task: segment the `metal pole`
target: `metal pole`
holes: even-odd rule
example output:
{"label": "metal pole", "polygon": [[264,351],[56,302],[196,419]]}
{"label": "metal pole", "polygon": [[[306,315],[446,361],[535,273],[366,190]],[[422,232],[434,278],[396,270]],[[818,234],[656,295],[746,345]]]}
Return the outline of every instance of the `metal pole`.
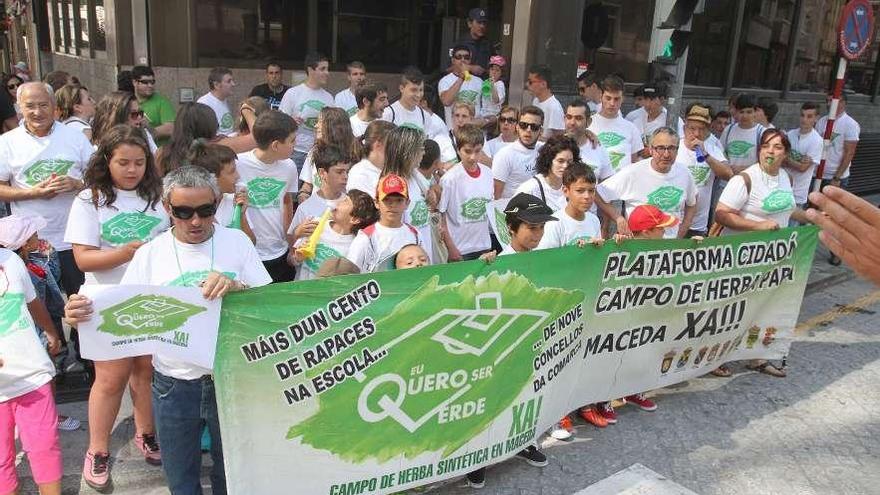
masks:
{"label": "metal pole", "polygon": [[847,61],[845,57],[840,57],[837,73],[832,95],[832,99],[823,136],[823,151],[822,158],[816,170],[816,174],[812,184],[811,191],[819,191],[821,187],[821,182],[823,177],[828,151],[831,145],[831,137],[835,120],[837,115],[838,107],[845,81],[845,74],[847,66]]}
{"label": "metal pole", "polygon": [[797,43],[798,35],[803,14],[803,2],[799,1],[795,3],[795,11],[788,42],[786,64],[783,75],[783,82],[781,99],[786,99],[790,90],[795,60],[797,53]]}
{"label": "metal pole", "polygon": [[518,0],[516,4],[513,31],[513,38],[510,69],[510,83],[508,100],[510,104],[520,106],[524,104],[524,86],[528,75],[527,72],[528,42],[530,27],[532,0]]}
{"label": "metal pole", "polygon": [[731,44],[728,51],[728,64],[723,91],[724,96],[729,95],[733,84],[733,79],[736,68],[737,59],[742,31],[746,4],[746,0],[738,0],[737,5],[737,11],[733,26],[734,26],[733,36],[731,38]]}

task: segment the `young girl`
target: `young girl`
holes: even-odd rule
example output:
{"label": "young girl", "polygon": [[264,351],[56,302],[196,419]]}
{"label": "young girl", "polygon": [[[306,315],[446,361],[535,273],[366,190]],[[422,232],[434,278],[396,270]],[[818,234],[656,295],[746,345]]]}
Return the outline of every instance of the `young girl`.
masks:
{"label": "young girl", "polygon": [[483,83],[481,99],[481,110],[482,116],[487,120],[487,124],[495,124],[502,106],[506,98],[506,90],[504,81],[502,80],[503,74],[503,67],[507,64],[503,56],[496,55],[490,57],[488,70],[489,76]]}
{"label": "young girl", "polygon": [[536,175],[531,179],[526,181],[520,185],[516,192],[530,194],[541,199],[555,212],[565,208],[567,201],[564,195],[562,176],[569,164],[580,161],[580,150],[576,142],[573,138],[565,136],[557,136],[551,138],[540,148],[535,166]]}
{"label": "young girl", "polygon": [[51,384],[56,369],[38,336],[35,324],[44,330],[49,352],[54,355],[60,351],[60,340],[55,326],[45,307],[37,296],[26,265],[15,252],[34,240],[35,219],[15,216],[0,219],[0,261],[0,307],[4,308],[0,321],[0,494],[17,493],[15,434],[17,430],[41,495],[60,495],[63,466],[57,427],[58,417]]}
{"label": "young girl", "polygon": [[320,188],[320,180],[313,162],[314,151],[319,148],[327,146],[334,146],[348,154],[348,163],[355,163],[361,157],[361,143],[354,137],[349,116],[343,109],[332,107],[323,107],[319,113],[315,133],[315,144],[313,150],[307,155],[299,177],[302,182],[302,186],[298,194],[298,203],[303,203],[313,193],[314,189]]}
{"label": "young girl", "polygon": [[106,134],[115,126],[121,124],[128,124],[139,129],[149,148],[151,154],[157,152],[157,147],[150,133],[146,128],[148,123],[137,99],[131,93],[118,91],[104,96],[99,101],[96,107],[92,125],[92,143],[97,147]]}
{"label": "young girl", "polygon": [[233,213],[235,205],[241,205],[240,229],[254,242],[255,236],[248,223],[245,213],[248,206],[247,188],[242,184],[238,184],[240,177],[235,166],[236,154],[231,148],[223,145],[210,143],[204,139],[197,139],[193,142],[188,159],[189,164],[204,168],[216,176],[220,190],[223,196],[214,217],[218,224],[227,227],[232,227]]}
{"label": "young girl", "polygon": [[[165,210],[160,203],[162,186],[148,146],[140,129],[124,124],[110,128],[100,143],[88,166],[84,179],[84,188],[72,205],[64,241],[72,243],[76,264],[95,282],[103,284],[118,284],[127,265],[139,247],[168,228],[170,224]],[[151,355],[138,357],[95,362],[95,381],[91,389],[89,401],[90,440],[84,463],[83,478],[88,485],[100,491],[110,486],[109,439],[126,383],[130,383],[136,429],[135,444],[150,464],[161,465],[161,457],[156,439],[151,407]]]}
{"label": "young girl", "polygon": [[385,162],[385,146],[388,133],[395,128],[395,124],[382,120],[375,120],[369,124],[362,138],[362,145],[363,155],[361,160],[350,168],[347,184],[347,191],[360,190],[375,198],[377,185]]}

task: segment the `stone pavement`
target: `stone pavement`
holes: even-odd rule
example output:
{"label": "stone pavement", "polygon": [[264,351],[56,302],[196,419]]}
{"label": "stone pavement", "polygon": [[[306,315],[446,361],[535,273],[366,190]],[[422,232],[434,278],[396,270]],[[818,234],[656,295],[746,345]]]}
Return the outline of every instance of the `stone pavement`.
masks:
{"label": "stone pavement", "polygon": [[[875,311],[880,310],[880,290],[857,278],[847,268],[828,266],[822,247],[817,254],[801,314],[801,329],[789,355],[789,378],[778,379],[734,367],[735,375],[730,379],[702,378],[655,392],[660,408],[654,413],[641,412],[630,406],[621,407],[619,424],[600,430],[576,420],[577,434],[573,441],[563,442],[545,438],[543,445],[551,464],[542,470],[513,459],[489,469],[483,494],[517,494],[570,495],[638,463],[701,495],[780,494],[857,494],[878,493],[880,480],[880,386],[880,336],[877,331]],[[129,441],[134,434],[130,403],[126,396],[113,436],[115,494],[167,495],[161,469],[144,464]],[[65,468],[63,494],[96,493],[81,482],[82,455],[89,441],[85,425],[82,431],[61,434]],[[474,494],[461,478],[421,490],[445,495]],[[87,421],[86,403],[82,401],[59,405],[61,412]],[[37,493],[24,460],[19,467],[23,494]]]}

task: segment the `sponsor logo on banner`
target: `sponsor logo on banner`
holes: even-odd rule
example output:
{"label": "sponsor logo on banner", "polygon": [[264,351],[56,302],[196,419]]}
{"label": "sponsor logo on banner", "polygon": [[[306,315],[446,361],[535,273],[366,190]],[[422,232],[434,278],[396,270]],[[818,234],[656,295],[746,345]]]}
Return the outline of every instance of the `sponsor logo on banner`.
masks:
{"label": "sponsor logo on banner", "polygon": [[171,297],[154,295],[140,295],[100,311],[103,321],[97,330],[117,336],[122,336],[165,333],[176,329],[184,325],[190,317],[205,311],[205,307],[189,304]]}

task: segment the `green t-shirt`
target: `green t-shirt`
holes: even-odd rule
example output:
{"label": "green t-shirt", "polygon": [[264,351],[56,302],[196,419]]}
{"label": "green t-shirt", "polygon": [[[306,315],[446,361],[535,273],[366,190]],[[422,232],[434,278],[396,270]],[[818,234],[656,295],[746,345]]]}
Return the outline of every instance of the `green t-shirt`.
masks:
{"label": "green t-shirt", "polygon": [[[170,101],[166,98],[158,93],[154,93],[151,97],[140,102],[140,107],[152,128],[174,121],[176,117],[176,110]],[[161,146],[167,143],[169,138],[157,139],[157,145]]]}

